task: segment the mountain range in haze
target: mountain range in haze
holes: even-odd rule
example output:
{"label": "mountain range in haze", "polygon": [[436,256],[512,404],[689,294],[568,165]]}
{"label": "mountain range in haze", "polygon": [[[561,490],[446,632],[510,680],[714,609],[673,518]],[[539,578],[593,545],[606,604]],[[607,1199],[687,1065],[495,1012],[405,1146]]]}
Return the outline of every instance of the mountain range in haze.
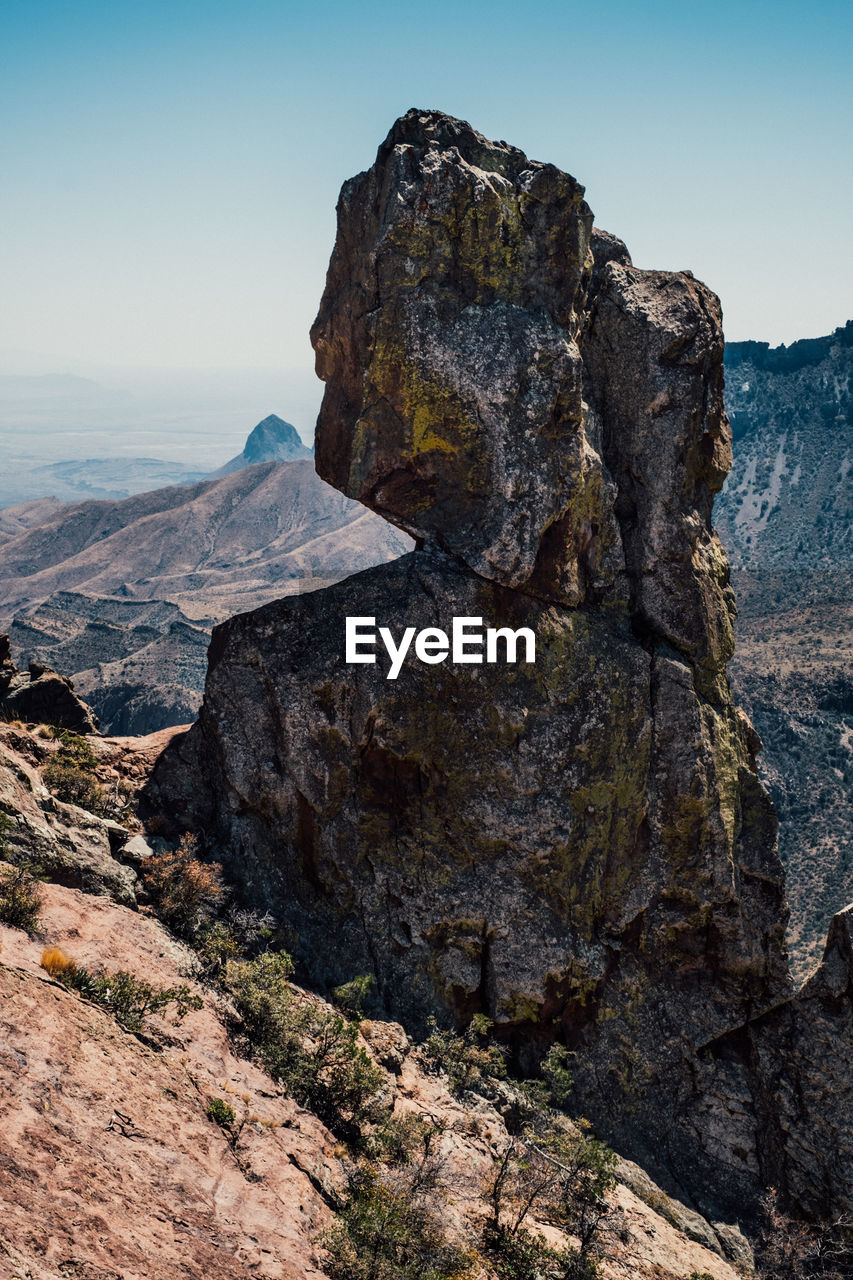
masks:
{"label": "mountain range in haze", "polygon": [[0,508],[49,495],[71,502],[88,497],[122,497],[171,483],[196,482],[240,451],[247,427],[263,418],[273,406],[287,404],[287,417],[310,447],[321,389],[311,369],[129,369],[79,366],[74,373],[48,371],[60,361],[25,360],[5,351],[0,362],[9,372],[0,374]]}
{"label": "mountain range in haze", "polygon": [[122,499],[63,503],[54,498],[39,499],[0,511],[0,629],[9,630],[15,652],[25,661],[45,661],[71,676],[110,732],[143,733],[193,719],[203,690],[209,634],[214,622],[279,596],[320,587],[409,550],[412,540],[320,480],[294,428],[271,414],[252,431],[242,452],[207,480],[161,488]]}
{"label": "mountain range in haze", "polygon": [[[183,462],[149,457],[106,457],[57,461],[27,467],[16,464],[7,468],[5,478],[0,480],[0,521],[4,505],[19,506],[22,500],[36,501],[50,497],[69,503],[83,498],[120,499],[169,485],[191,485],[205,479],[220,478],[251,464],[267,461],[288,461],[312,457],[312,450],[305,446],[294,426],[272,413],[256,426],[250,435],[242,452],[229,460],[224,466],[211,471],[187,467]],[[52,389],[57,382],[64,386],[64,379],[46,379]],[[49,405],[54,402],[53,396],[45,392],[45,402]]]}

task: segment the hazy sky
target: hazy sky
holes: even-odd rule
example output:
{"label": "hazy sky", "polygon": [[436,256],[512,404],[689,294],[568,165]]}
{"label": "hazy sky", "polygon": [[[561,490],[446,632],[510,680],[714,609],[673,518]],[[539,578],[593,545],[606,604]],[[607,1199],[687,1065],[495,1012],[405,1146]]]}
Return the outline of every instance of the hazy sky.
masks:
{"label": "hazy sky", "polygon": [[316,310],[334,234],[334,206],[341,181],[369,165],[394,118],[412,105],[439,107],[570,171],[584,184],[598,223],[625,238],[638,266],[690,268],[722,296],[728,337],[788,341],[829,331],[853,315],[853,236],[851,232],[853,8],[848,1],[807,3],[543,2],[438,0],[432,3],[277,3],[224,0],[1,0],[0,13],[1,351],[34,354],[54,369],[84,362],[127,365],[311,367],[307,332]]}

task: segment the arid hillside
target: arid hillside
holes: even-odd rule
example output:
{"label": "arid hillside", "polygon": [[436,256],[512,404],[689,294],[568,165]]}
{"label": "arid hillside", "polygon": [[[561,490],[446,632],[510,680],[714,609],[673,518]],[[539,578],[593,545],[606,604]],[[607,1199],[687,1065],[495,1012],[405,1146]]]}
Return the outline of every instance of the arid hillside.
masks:
{"label": "arid hillside", "polygon": [[214,481],[153,491],[120,501],[93,501],[74,504],[32,503],[0,512],[0,626],[9,631],[18,662],[43,661],[72,676],[79,691],[92,703],[105,728],[120,732],[144,732],[193,719],[203,690],[209,632],[215,622],[276,597],[315,588],[398,555],[410,547],[410,539],[318,479],[311,460],[250,464]]}
{"label": "arid hillside", "polygon": [[[181,891],[207,886],[207,915],[172,914],[172,931],[163,924],[162,870],[176,864],[165,842],[133,833],[132,798],[168,738],[62,740],[42,726],[0,725],[0,811],[5,816],[0,854],[0,916],[7,921],[30,885],[32,911],[23,928],[0,922],[0,1274],[35,1280],[158,1280],[181,1274],[223,1280],[293,1280],[350,1275],[348,1257],[366,1246],[423,1260],[455,1255],[460,1279],[495,1280],[523,1250],[547,1267],[549,1250],[582,1250],[606,1280],[677,1280],[694,1273],[735,1280],[752,1253],[736,1225],[711,1224],[664,1192],[633,1164],[607,1158],[603,1190],[595,1189],[601,1154],[589,1135],[506,1079],[500,1056],[447,1034],[416,1045],[398,1025],[360,1016],[351,994],[341,993],[337,1009],[284,979],[258,982],[274,970],[275,922],[254,917],[214,891],[210,867],[185,859]],[[547,1116],[565,1151],[584,1157],[567,1200],[541,1143],[557,1139],[525,1127],[525,1108]],[[61,798],[55,763],[71,743],[92,788],[85,803],[121,816],[122,822]],[[395,1196],[404,1217],[375,1216]],[[42,881],[32,881],[22,867],[38,861]],[[284,1059],[275,1055],[275,1033],[289,1046]],[[586,1247],[575,1232],[590,1231]]]}

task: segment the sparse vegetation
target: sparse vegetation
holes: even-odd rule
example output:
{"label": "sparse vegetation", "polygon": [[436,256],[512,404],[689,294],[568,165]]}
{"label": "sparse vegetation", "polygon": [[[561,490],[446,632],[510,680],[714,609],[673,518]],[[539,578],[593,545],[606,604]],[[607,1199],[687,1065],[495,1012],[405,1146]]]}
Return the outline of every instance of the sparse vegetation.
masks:
{"label": "sparse vegetation", "polygon": [[372,975],[359,975],[348,982],[336,988],[332,994],[333,1001],[348,1017],[360,1019],[364,1016],[364,1004],[369,997],[374,985],[374,979]]}
{"label": "sparse vegetation", "polygon": [[358,1026],[310,997],[295,994],[288,983],[294,967],[286,952],[264,953],[255,960],[228,964],[225,981],[242,1021],[243,1030],[263,1065],[273,1077],[285,1084],[292,1096],[347,1141],[359,1141],[366,1123],[375,1115],[374,1099],[383,1081],[383,1075],[358,1041]]}
{"label": "sparse vegetation", "polygon": [[[522,1132],[511,1137],[485,1190],[492,1211],[483,1236],[486,1252],[502,1280],[586,1280],[599,1274],[601,1228],[609,1209],[605,1195],[615,1184],[616,1156],[605,1145],[588,1136],[583,1127],[537,1110],[531,1114]],[[575,1238],[578,1244],[555,1249],[526,1225],[530,1217],[543,1215]]]}
{"label": "sparse vegetation", "polygon": [[780,1209],[776,1192],[771,1189],[762,1201],[760,1222],[756,1243],[757,1270],[761,1280],[849,1280],[853,1275],[853,1216],[849,1215],[821,1223],[807,1223],[791,1218]]}
{"label": "sparse vegetation", "polygon": [[174,1005],[174,1019],[179,1023],[190,1010],[204,1007],[201,998],[193,994],[186,984],[167,988],[159,988],[125,970],[109,971],[94,974],[68,957],[59,947],[49,947],[42,953],[41,964],[43,968],[66,987],[77,992],[108,1010],[125,1029],[135,1032],[141,1031],[147,1017],[164,1012],[170,1005]]}
{"label": "sparse vegetation", "polygon": [[452,1092],[459,1094],[481,1087],[488,1080],[498,1080],[506,1078],[506,1064],[502,1052],[489,1038],[493,1024],[485,1015],[477,1014],[463,1034],[441,1029],[432,1020],[430,1033],[422,1048],[428,1068],[446,1073]]}
{"label": "sparse vegetation", "polygon": [[[37,876],[38,868],[27,863],[0,865],[0,922],[22,930],[31,935],[38,931],[42,904],[42,892]],[[13,827],[12,819],[4,812],[0,812],[0,859],[5,859],[10,852],[6,837]]]}
{"label": "sparse vegetation", "polygon": [[329,1256],[325,1266],[331,1280],[462,1280],[473,1273],[474,1255],[449,1237],[442,1218],[442,1206],[447,1194],[441,1179],[443,1163],[438,1144],[443,1129],[415,1115],[383,1126],[380,1144],[385,1163],[367,1157],[348,1167],[346,1199],[336,1223],[323,1240]]}
{"label": "sparse vegetation", "polygon": [[45,784],[55,797],[67,803],[72,803],[95,814],[104,814],[108,803],[107,793],[98,781],[95,772],[97,758],[84,737],[67,731],[61,731],[58,735],[61,746],[44,767],[43,776]]}
{"label": "sparse vegetation", "polygon": [[190,940],[199,955],[209,979],[217,979],[223,974],[229,962],[250,958],[252,954],[268,947],[276,935],[276,921],[271,914],[231,907],[225,918],[213,920],[203,925]]}
{"label": "sparse vegetation", "polygon": [[76,968],[75,963],[59,946],[50,946],[43,950],[40,963],[42,968],[53,978],[61,981],[61,975],[67,971]]}
{"label": "sparse vegetation", "polygon": [[[205,863],[199,857],[199,845],[196,835],[187,833],[174,851],[163,853],[150,860],[143,873],[144,882],[155,902],[159,916],[180,936],[191,939],[199,936],[206,925],[211,922],[226,893],[222,878],[222,869],[218,863]],[[226,940],[222,933],[219,940],[220,947]]]}
{"label": "sparse vegetation", "polygon": [[223,1128],[230,1128],[236,1122],[236,1114],[234,1108],[223,1099],[218,1097],[213,1097],[208,1100],[206,1112],[208,1118]]}

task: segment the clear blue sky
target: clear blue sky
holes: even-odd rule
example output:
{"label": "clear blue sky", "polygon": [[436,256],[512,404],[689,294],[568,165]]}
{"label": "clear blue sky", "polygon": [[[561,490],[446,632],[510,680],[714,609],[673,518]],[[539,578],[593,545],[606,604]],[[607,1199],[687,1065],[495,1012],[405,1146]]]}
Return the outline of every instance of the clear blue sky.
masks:
{"label": "clear blue sky", "polygon": [[0,7],[0,172],[2,200],[0,349],[43,353],[51,362],[86,361],[132,365],[311,366],[307,330],[316,310],[334,234],[334,204],[342,180],[370,164],[393,119],[412,105],[439,107],[572,172],[584,184],[598,223],[625,238],[638,266],[690,268],[722,295],[728,337],[787,341],[826,332],[853,316],[852,186],[853,8],[848,2],[776,3],[573,3],[436,0],[432,3],[269,3],[264,0],[157,0],[2,0]]}

